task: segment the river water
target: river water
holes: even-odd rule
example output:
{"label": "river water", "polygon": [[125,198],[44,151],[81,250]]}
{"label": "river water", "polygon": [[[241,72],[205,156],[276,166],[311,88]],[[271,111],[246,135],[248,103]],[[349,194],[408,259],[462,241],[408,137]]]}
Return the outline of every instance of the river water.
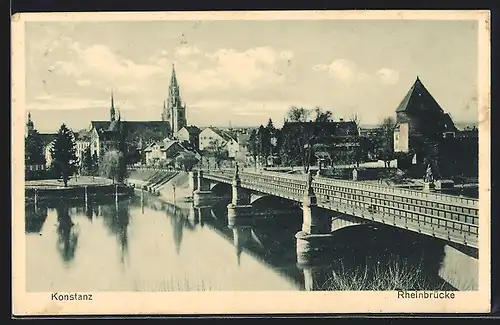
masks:
{"label": "river water", "polygon": [[339,230],[335,235],[331,248],[308,267],[297,265],[295,235],[301,228],[302,217],[299,208],[278,215],[268,214],[255,216],[237,227],[228,227],[226,201],[222,200],[211,208],[195,209],[191,203],[173,204],[164,202],[155,197],[136,197],[121,199],[117,204],[113,196],[86,203],[82,200],[39,201],[36,208],[33,203],[26,203],[26,283],[28,292],[97,291],[185,291],[226,290],[356,290],[427,289],[448,288],[446,283],[437,276],[443,253],[442,244],[437,241],[391,228],[357,227]]}

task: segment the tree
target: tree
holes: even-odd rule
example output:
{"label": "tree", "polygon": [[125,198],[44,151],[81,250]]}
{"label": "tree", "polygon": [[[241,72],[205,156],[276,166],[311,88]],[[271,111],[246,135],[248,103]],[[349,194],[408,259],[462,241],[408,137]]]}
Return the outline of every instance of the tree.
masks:
{"label": "tree", "polygon": [[184,170],[184,171],[188,172],[192,170],[194,166],[198,163],[198,159],[196,157],[195,153],[186,151],[179,154],[175,159],[177,164],[181,166]]}
{"label": "tree", "polygon": [[88,147],[82,152],[81,163],[81,168],[82,174],[87,175],[92,175],[93,165],[92,156],[91,152],[90,147]]}
{"label": "tree", "polygon": [[25,161],[26,165],[45,164],[45,160],[43,144],[41,137],[37,130],[33,129],[34,130],[30,130],[25,139]]}
{"label": "tree", "polygon": [[250,134],[249,138],[248,139],[248,145],[249,151],[254,161],[256,167],[257,164],[258,148],[258,144],[257,133],[255,129],[253,129]]}
{"label": "tree", "polygon": [[298,107],[293,106],[288,110],[287,115],[287,119],[291,122],[306,122],[309,118],[311,114],[311,110],[307,109],[308,108]]}
{"label": "tree", "polygon": [[[366,144],[364,138],[363,141],[358,141],[359,145],[355,149],[355,159],[356,167],[359,167],[360,162],[364,159],[364,154],[363,149],[366,148]],[[353,113],[350,118],[350,122],[354,123],[356,130],[359,130],[356,133],[359,139],[359,137],[360,119],[357,113]]]}
{"label": "tree", "polygon": [[95,150],[94,153],[92,155],[90,172],[93,177],[98,174],[99,168],[99,159]]}
{"label": "tree", "polygon": [[261,159],[262,161],[266,161],[267,156],[269,155],[270,149],[270,139],[268,131],[263,125],[260,125],[257,132],[258,138],[258,155]]}
{"label": "tree", "polygon": [[217,168],[221,169],[220,168],[220,163],[225,160],[227,160],[229,156],[228,151],[225,147],[226,143],[222,142],[217,139],[213,140],[211,140],[208,147],[206,147],[206,153],[210,156],[214,158]]}
{"label": "tree", "polygon": [[396,123],[392,117],[386,117],[383,121],[380,127],[382,136],[381,141],[381,145],[379,151],[379,158],[384,161],[386,168],[390,167],[390,161],[394,159],[394,132],[396,128]]}
{"label": "tree", "polygon": [[282,163],[293,166],[299,163],[303,166],[304,172],[308,172],[310,166],[313,159],[314,145],[317,139],[319,128],[317,124],[313,122],[286,122],[282,128],[281,135],[282,139],[281,154]]}
{"label": "tree", "polygon": [[315,114],[315,121],[318,122],[331,122],[333,119],[333,115],[331,111],[325,111],[321,108],[320,107],[316,107],[314,110]]}
{"label": "tree", "polygon": [[74,135],[72,131],[68,129],[66,125],[62,124],[54,140],[51,150],[52,164],[54,172],[60,177],[62,177],[65,188],[71,175],[76,172],[78,167],[76,153],[76,145]]}
{"label": "tree", "polygon": [[[287,113],[288,119],[281,131],[280,148],[282,163],[292,165],[296,165],[299,161],[303,168],[304,172],[308,172],[311,164],[314,159],[314,149],[319,140],[320,136],[327,136],[323,130],[324,124],[332,121],[333,115],[330,111],[326,111],[319,107],[312,109],[292,106]],[[310,121],[310,116],[314,111],[315,117],[314,122]]]}
{"label": "tree", "polygon": [[105,153],[101,159],[99,163],[99,174],[104,177],[112,179],[113,183],[118,182],[122,182],[126,177],[126,168],[124,156],[122,152],[117,150],[112,150]]}

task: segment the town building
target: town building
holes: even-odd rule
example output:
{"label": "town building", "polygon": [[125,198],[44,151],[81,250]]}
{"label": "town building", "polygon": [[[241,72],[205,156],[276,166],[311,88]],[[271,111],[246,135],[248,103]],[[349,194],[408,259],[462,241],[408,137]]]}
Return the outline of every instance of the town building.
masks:
{"label": "town building", "polygon": [[91,134],[86,130],[82,130],[74,133],[75,137],[76,149],[76,154],[77,158],[80,162],[81,163],[85,151],[90,147],[91,143]]}
{"label": "town building", "polygon": [[[445,112],[423,84],[418,76],[414,83],[396,110],[397,117],[394,135],[394,152],[409,153],[408,157],[403,157],[399,160],[407,160],[411,158],[411,167],[406,168],[415,178],[424,175],[426,166],[431,165],[434,178],[442,177],[453,178],[459,175],[471,177],[478,176],[478,134],[477,129],[471,128],[464,130],[459,130],[455,124],[450,114]],[[404,165],[398,162],[399,167]]]}
{"label": "town building", "polygon": [[172,130],[172,136],[176,137],[179,130],[186,126],[187,126],[186,109],[186,103],[183,104],[181,99],[179,86],[176,75],[174,65],[172,65],[172,72],[168,95],[167,99],[164,103],[163,111],[162,116],[162,121],[169,122]]}
{"label": "town building", "polygon": [[413,152],[418,155],[416,159],[423,158],[426,145],[430,141],[437,141],[439,137],[454,138],[457,130],[457,129],[449,113],[445,113],[438,103],[426,88],[418,77],[417,78],[399,105],[396,110],[396,127],[394,133],[394,152]]}
{"label": "town building", "polygon": [[238,152],[239,148],[239,144],[234,135],[227,131],[224,131],[219,128],[211,126],[203,129],[199,135],[199,150],[206,150],[213,146],[215,143],[219,146],[224,148],[228,153],[229,158],[235,158]]}
{"label": "town building", "polygon": [[119,141],[123,141],[126,150],[130,150],[138,147],[143,143],[149,143],[163,139],[171,135],[171,129],[168,121],[123,121],[114,103],[113,91],[111,94],[110,117],[109,121],[91,121],[90,125],[87,131],[90,135],[90,145],[92,154],[96,153],[98,157],[108,150],[114,149],[118,148]]}
{"label": "town building", "polygon": [[166,138],[161,141],[157,141],[151,144],[144,149],[146,160],[146,165],[151,166],[158,166],[162,164],[168,164],[173,162],[179,153],[186,151],[186,149],[176,140]]}
{"label": "town building", "polygon": [[199,138],[201,131],[198,127],[194,126],[183,126],[177,133],[177,138],[181,143],[185,141],[189,142],[195,149],[199,149]]}

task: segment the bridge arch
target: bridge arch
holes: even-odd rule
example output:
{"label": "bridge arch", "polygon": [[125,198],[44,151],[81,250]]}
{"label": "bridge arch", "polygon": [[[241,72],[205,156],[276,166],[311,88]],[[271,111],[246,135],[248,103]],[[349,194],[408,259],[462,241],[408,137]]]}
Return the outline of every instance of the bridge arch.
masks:
{"label": "bridge arch", "polygon": [[215,194],[223,194],[227,195],[231,193],[231,185],[229,184],[224,183],[220,182],[210,182],[210,190]]}
{"label": "bridge arch", "polygon": [[367,227],[365,226],[372,227],[376,227],[376,223],[370,220],[363,219],[348,215],[336,215],[331,218],[331,233],[347,228],[360,227],[360,226]]}
{"label": "bridge arch", "polygon": [[283,208],[287,208],[300,207],[297,203],[291,200],[286,199],[271,195],[259,193],[250,193],[250,203],[254,208],[264,207]]}

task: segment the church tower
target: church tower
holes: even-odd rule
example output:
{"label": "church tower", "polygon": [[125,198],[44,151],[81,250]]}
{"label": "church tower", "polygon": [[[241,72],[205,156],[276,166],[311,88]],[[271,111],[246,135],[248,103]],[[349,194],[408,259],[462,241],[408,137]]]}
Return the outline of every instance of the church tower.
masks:
{"label": "church tower", "polygon": [[111,90],[111,98],[110,115],[110,122],[112,122],[116,120],[116,114],[114,105],[114,101],[113,90]]}
{"label": "church tower", "polygon": [[168,96],[166,103],[166,106],[164,103],[164,110],[162,115],[162,119],[165,120],[169,119],[173,135],[175,136],[178,131],[182,128],[187,125],[186,114],[186,108],[181,100],[179,87],[176,76],[175,69],[174,65],[172,65],[172,73]]}
{"label": "church tower", "polygon": [[26,128],[25,135],[27,136],[30,132],[34,130],[34,124],[32,120],[31,119],[31,115],[32,114],[28,113],[28,120],[26,124]]}

